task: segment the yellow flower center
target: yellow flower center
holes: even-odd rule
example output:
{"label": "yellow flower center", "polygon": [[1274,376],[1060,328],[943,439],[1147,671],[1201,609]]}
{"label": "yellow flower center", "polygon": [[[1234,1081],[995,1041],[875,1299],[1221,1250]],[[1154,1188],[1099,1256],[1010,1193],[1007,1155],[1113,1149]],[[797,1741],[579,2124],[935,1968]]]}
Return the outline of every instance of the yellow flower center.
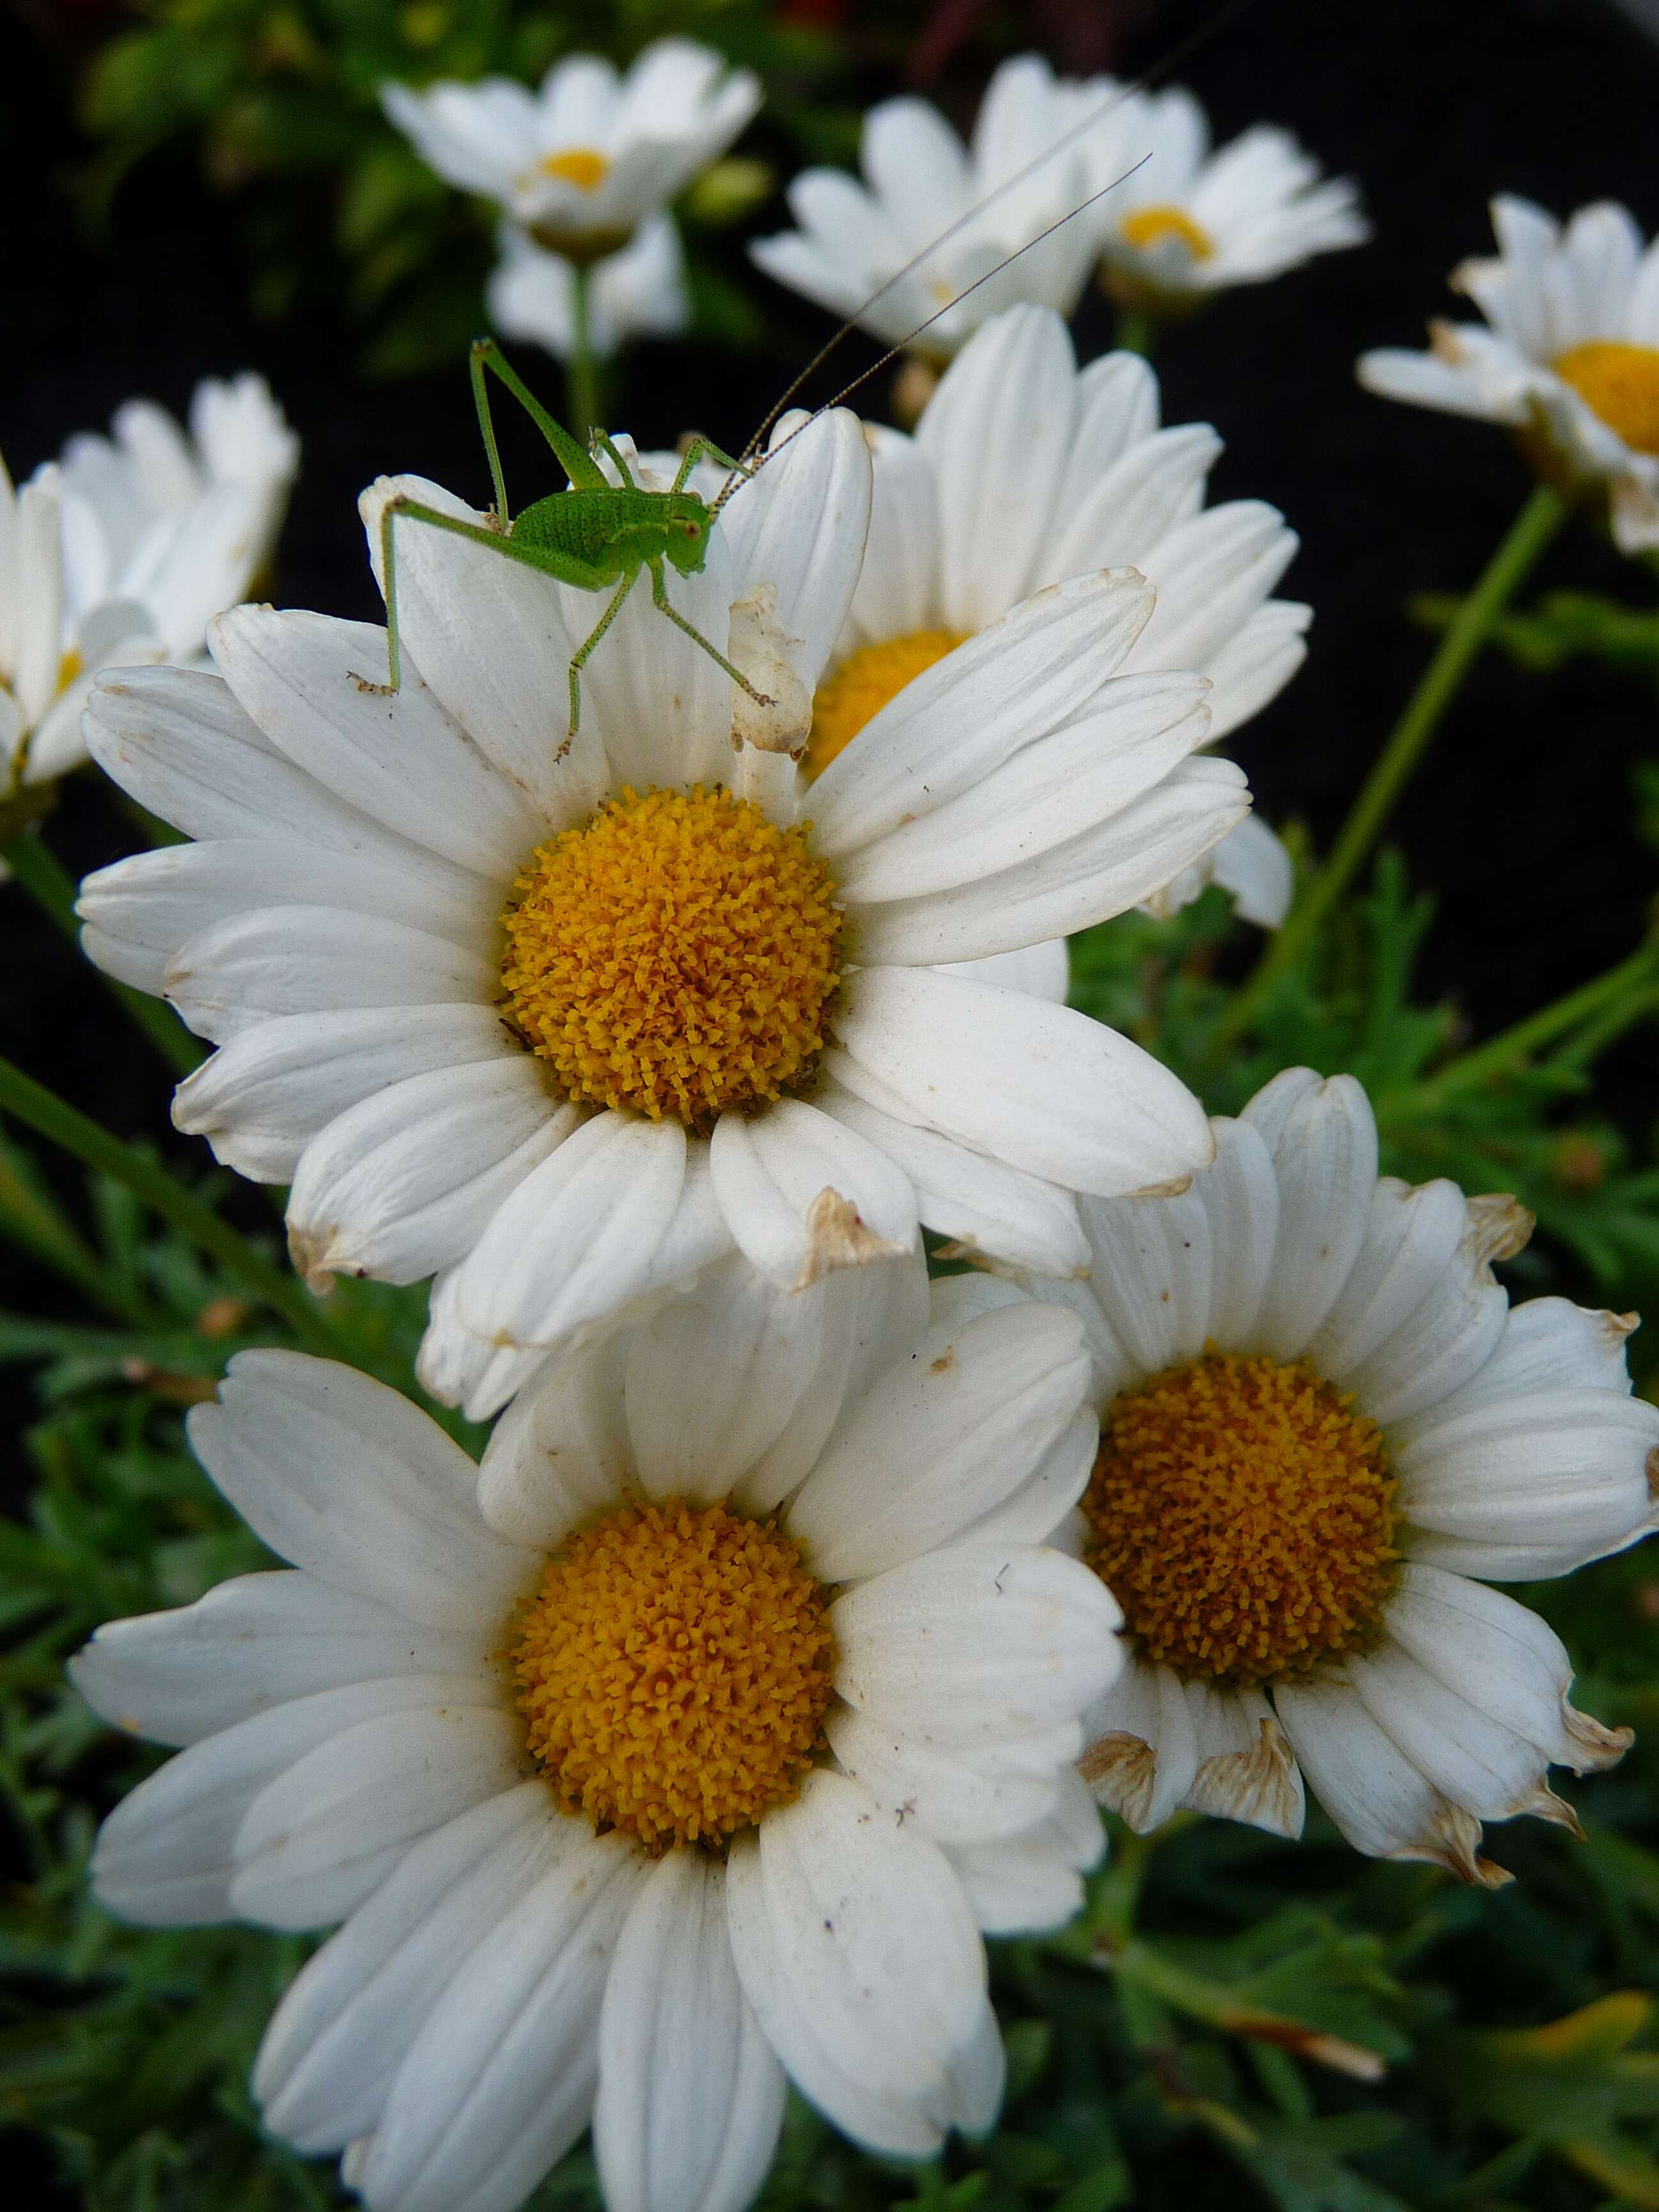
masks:
{"label": "yellow flower center", "polygon": [[1180,208],[1171,204],[1152,204],[1132,211],[1119,224],[1119,236],[1136,251],[1152,251],[1169,237],[1178,237],[1194,259],[1200,261],[1212,258],[1215,249],[1210,235]]}
{"label": "yellow flower center", "polygon": [[1618,342],[1594,342],[1571,349],[1553,362],[1554,373],[1632,450],[1659,456],[1659,349]]}
{"label": "yellow flower center", "polygon": [[1147,1655],[1182,1675],[1241,1686],[1303,1671],[1321,1659],[1369,1641],[1396,1576],[1394,1491],[1376,1427],[1305,1364],[1211,1351],[1196,1361],[1164,1370],[1111,1405],[1084,1508],[1095,1535],[1089,1561],[1113,1591]]}
{"label": "yellow flower center", "polygon": [[940,629],[908,633],[856,649],[820,686],[813,701],[813,720],[805,764],[809,778],[817,776],[903,687],[963,642],[967,634]]}
{"label": "yellow flower center", "polygon": [[608,157],[594,148],[577,147],[544,155],[536,166],[541,174],[568,183],[586,194],[596,191],[609,175],[611,165]]}
{"label": "yellow flower center", "polygon": [[715,1847],[795,1796],[820,1747],[836,1656],[823,1592],[775,1524],[741,1519],[721,1503],[697,1509],[674,1498],[615,1510],[582,1528],[549,1560],[540,1588],[522,1616],[512,1656],[529,1747],[565,1808],[635,1836],[653,1856],[676,1844]]}
{"label": "yellow flower center", "polygon": [[841,923],[830,871],[808,851],[805,825],[781,830],[754,804],[699,787],[690,794],[657,789],[608,801],[586,825],[563,833],[534,852],[503,918],[507,944],[502,969],[506,1018],[530,1049],[547,1060],[568,1097],[703,1127],[724,1110],[772,1101],[810,1074],[823,1043],[825,1016],[838,984]]}
{"label": "yellow flower center", "polygon": [[71,647],[61,657],[57,678],[56,694],[60,696],[79,679],[85,672],[85,662],[78,649]]}

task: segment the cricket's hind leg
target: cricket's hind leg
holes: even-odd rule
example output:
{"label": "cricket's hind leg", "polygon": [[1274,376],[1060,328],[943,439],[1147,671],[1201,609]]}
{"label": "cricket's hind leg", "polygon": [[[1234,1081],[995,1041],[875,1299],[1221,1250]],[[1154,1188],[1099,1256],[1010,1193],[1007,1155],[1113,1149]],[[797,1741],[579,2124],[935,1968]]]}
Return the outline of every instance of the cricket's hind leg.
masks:
{"label": "cricket's hind leg", "polygon": [[690,622],[673,608],[667,597],[662,561],[659,558],[647,562],[652,575],[653,602],[658,610],[692,640],[758,705],[767,708],[778,702],[762,692]]}

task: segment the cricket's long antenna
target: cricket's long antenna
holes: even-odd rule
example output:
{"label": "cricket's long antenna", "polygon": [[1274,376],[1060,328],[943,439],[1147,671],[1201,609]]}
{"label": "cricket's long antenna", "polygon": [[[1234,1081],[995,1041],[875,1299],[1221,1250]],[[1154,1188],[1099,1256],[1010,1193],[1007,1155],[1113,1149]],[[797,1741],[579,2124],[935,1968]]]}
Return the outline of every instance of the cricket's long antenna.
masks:
{"label": "cricket's long antenna", "polygon": [[[1102,123],[1134,95],[1157,83],[1224,27],[1252,0],[1222,0],[1222,3],[1156,64],[1115,92],[1091,113],[951,223],[881,283],[830,337],[773,404],[740,452],[739,463],[747,463],[796,393],[861,321],[872,306],[958,232],[981,216],[988,208]],[[878,368],[973,290],[1060,226],[1057,222],[950,301],[875,364]],[[716,512],[745,477],[734,471],[713,503]],[[1125,179],[1121,176],[1073,212],[1079,213]]]}
{"label": "cricket's long antenna", "polygon": [[1150,159],[1149,154],[1064,216],[1052,223],[924,320],[819,407],[764,455],[754,469],[731,477],[710,504],[710,514],[718,514],[734,491],[758,474],[760,467],[773,460],[823,415],[838,406],[859,387],[904,351],[921,333],[985,283],[991,282],[1024,253],[1030,251],[1124,182]]}

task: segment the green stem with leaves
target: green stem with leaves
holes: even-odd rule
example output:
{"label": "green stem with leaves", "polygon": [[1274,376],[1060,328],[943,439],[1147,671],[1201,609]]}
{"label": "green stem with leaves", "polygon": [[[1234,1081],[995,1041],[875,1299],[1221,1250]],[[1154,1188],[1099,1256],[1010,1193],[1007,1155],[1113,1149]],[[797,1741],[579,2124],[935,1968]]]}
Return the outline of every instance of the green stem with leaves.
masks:
{"label": "green stem with leaves", "polygon": [[586,262],[571,264],[571,348],[568,366],[568,404],[574,429],[584,442],[590,430],[599,423],[598,369],[592,341],[592,269]]}
{"label": "green stem with leaves", "polygon": [[[79,949],[79,927],[75,912],[76,887],[36,829],[31,827],[13,838],[0,851],[15,879],[66,938]],[[173,1071],[180,1077],[193,1073],[204,1057],[204,1048],[189,1033],[166,1004],[106,975],[101,980]]]}
{"label": "green stem with leaves", "polygon": [[0,1109],[54,1142],[95,1171],[119,1183],[234,1274],[256,1297],[287,1321],[306,1348],[325,1356],[339,1356],[340,1346],[313,1298],[297,1279],[268,1261],[240,1233],[149,1156],[117,1138],[5,1059],[0,1057]]}
{"label": "green stem with leaves", "polygon": [[1229,1043],[1249,1025],[1276,981],[1299,964],[1361,868],[1493,627],[1565,520],[1567,509],[1554,492],[1541,485],[1535,489],[1452,622],[1370,772],[1326,860],[1299,897],[1283,927],[1233,1000],[1218,1031],[1218,1042]]}
{"label": "green stem with leaves", "polygon": [[[1557,1039],[1570,1038],[1563,1054],[1578,1066],[1632,1023],[1653,1010],[1659,995],[1659,945],[1648,944],[1611,969],[1455,1059],[1399,1098],[1414,1116],[1443,1103],[1448,1097],[1509,1074]],[[1379,1118],[1386,1118],[1393,1101],[1379,1102]]]}

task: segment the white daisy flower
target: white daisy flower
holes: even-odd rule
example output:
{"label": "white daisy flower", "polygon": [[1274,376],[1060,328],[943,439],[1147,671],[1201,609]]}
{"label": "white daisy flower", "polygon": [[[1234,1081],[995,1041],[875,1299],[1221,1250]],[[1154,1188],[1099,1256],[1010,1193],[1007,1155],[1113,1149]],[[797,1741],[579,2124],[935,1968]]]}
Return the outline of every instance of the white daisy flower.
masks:
{"label": "white daisy flower", "polygon": [[1607,201],[1581,209],[1564,228],[1545,211],[1520,197],[1499,196],[1491,204],[1498,255],[1462,263],[1450,281],[1480,309],[1487,326],[1434,321],[1428,353],[1385,348],[1364,354],[1357,368],[1361,384],[1380,395],[1513,427],[1539,473],[1571,496],[1606,496],[1616,543],[1629,554],[1659,545],[1659,243],[1648,246],[1627,210]]}
{"label": "white daisy flower", "polygon": [[495,200],[543,246],[571,260],[591,261],[618,252],[645,219],[660,211],[736,138],[761,105],[761,86],[750,71],[727,70],[720,55],[693,41],[669,37],[647,46],[622,76],[609,61],[591,54],[571,55],[550,68],[537,93],[514,81],[493,76],[471,84],[444,81],[419,92],[397,82],[382,86],[381,104],[426,163],[451,185]]}
{"label": "white daisy flower", "polygon": [[[669,336],[684,330],[689,319],[681,240],[672,217],[659,214],[645,218],[625,248],[591,265],[588,274],[586,343],[593,356],[608,359],[632,336]],[[563,361],[574,352],[575,326],[574,290],[580,278],[577,264],[539,246],[528,234],[509,221],[500,228],[501,259],[489,281],[486,300],[492,328],[507,337],[532,340]]]}
{"label": "white daisy flower", "polygon": [[[1222,446],[1209,425],[1159,428],[1158,380],[1144,360],[1118,352],[1079,370],[1068,331],[1053,310],[1019,305],[983,325],[945,374],[912,436],[873,427],[874,495],[865,560],[850,612],[817,693],[807,767],[817,773],[913,679],[1042,586],[1085,570],[1132,564],[1157,590],[1156,609],[1122,664],[1121,674],[1190,668],[1208,677],[1211,744],[1268,703],[1301,665],[1310,608],[1267,597],[1298,545],[1277,509],[1255,501],[1204,507],[1205,479]],[[1222,882],[1249,920],[1276,927],[1288,907],[1292,872],[1282,844],[1265,824],[1250,817],[1158,896],[1160,911],[1186,902],[1212,878]],[[1065,997],[1066,967],[1063,944],[1019,957],[1033,985]]]}
{"label": "white daisy flower", "polygon": [[[834,167],[809,168],[793,179],[787,196],[799,229],[752,243],[751,257],[768,275],[895,345],[936,315],[915,342],[917,354],[939,363],[949,359],[988,317],[1018,301],[1034,301],[1070,315],[1087,281],[1095,252],[1095,231],[1087,219],[1066,224],[1027,252],[1019,252],[1088,198],[1090,133],[1085,132],[1054,160],[1041,159],[1079,120],[1076,87],[1054,79],[1048,61],[1033,53],[1004,62],[989,82],[969,148],[934,106],[912,96],[882,102],[865,117],[860,152],[864,183]],[[1100,99],[1103,139],[1113,145],[1109,92]],[[1016,252],[1020,257],[989,283],[980,280]],[[970,222],[962,222],[994,192],[999,196]],[[913,270],[906,265],[935,240],[940,241]],[[1033,174],[1010,183],[1035,161]]]}
{"label": "white daisy flower", "polygon": [[242,598],[274,550],[298,461],[298,442],[262,378],[246,374],[232,382],[205,380],[192,396],[189,433],[154,402],[132,400],[116,412],[110,437],[82,433],[16,493],[0,463],[0,751],[15,783],[52,780],[87,758],[79,725],[87,695],[100,670],[199,655],[210,619]]}
{"label": "white daisy flower", "polygon": [[102,1904],[127,1920],[164,1927],[239,1917],[286,1929],[342,1925],[294,1981],[265,2033],[252,2081],[269,2130],[303,2154],[344,2151],[343,2176],[377,2212],[512,2212],[588,2125],[611,2212],[742,2212],[767,2174],[790,2079],[845,2132],[880,2153],[917,2158],[995,2119],[1004,2069],[980,1931],[1047,1929],[1072,1914],[1102,1842],[1098,1814],[1075,1772],[1082,1711],[1117,1669],[1114,1601],[1085,1567],[1035,1540],[1054,1503],[1081,1490],[1094,1449],[1086,1351],[1076,1320],[1040,1305],[932,1326],[919,1260],[834,1279],[792,1301],[742,1267],[527,1395],[495,1437],[483,1473],[408,1401],[353,1370],[277,1351],[239,1355],[216,1405],[191,1413],[191,1440],[217,1486],[291,1570],[233,1579],[191,1607],[109,1625],[73,1663],[82,1694],[119,1727],[183,1748],[104,1823],[91,1870]]}
{"label": "white daisy flower", "polygon": [[1211,292],[1275,277],[1321,253],[1359,245],[1371,235],[1352,179],[1322,179],[1318,163],[1284,129],[1257,125],[1212,153],[1207,117],[1197,100],[1182,88],[1130,94],[1118,111],[1111,136],[1082,142],[1091,149],[1089,190],[1123,179],[1106,203],[1096,233],[1106,289],[1122,304],[1166,313],[1197,305]]}
{"label": "white daisy flower", "polygon": [[[1153,591],[1133,569],[1099,570],[1036,593],[907,689],[810,787],[789,752],[732,745],[750,707],[708,655],[635,591],[586,668],[579,731],[566,731],[566,665],[600,603],[437,529],[406,527],[398,537],[404,685],[386,697],[385,633],[317,615],[244,607],[215,625],[216,677],[140,671],[97,692],[87,723],[95,756],[118,784],[199,842],[125,860],[82,886],[88,953],[120,979],[165,996],[221,1050],[179,1091],[174,1119],[245,1175],[290,1184],[290,1249],[308,1277],[343,1271],[410,1283],[440,1270],[422,1380],[483,1415],[501,1405],[541,1354],[736,1247],[781,1285],[915,1243],[919,1219],[990,1254],[1069,1273],[1088,1262],[1072,1191],[1123,1192],[1179,1183],[1212,1153],[1202,1109],[1152,1057],[1081,1014],[939,966],[1021,950],[1141,901],[1235,826],[1249,803],[1237,768],[1190,755],[1209,730],[1201,677],[1117,673],[1153,611]],[[769,638],[775,696],[799,700],[799,731],[856,584],[870,497],[870,455],[857,420],[840,413],[791,442],[723,511],[702,573],[673,580],[675,601],[708,638]],[[385,499],[401,489],[481,522],[437,486],[399,478],[364,497],[372,546]]]}
{"label": "white daisy flower", "polygon": [[1033,1285],[1084,1317],[1104,1439],[1074,1539],[1121,1603],[1134,1654],[1116,1686],[1090,1713],[1083,1771],[1103,1802],[1144,1831],[1182,1806],[1296,1836],[1304,1820],[1304,1776],[1346,1837],[1369,1855],[1437,1863],[1489,1886],[1509,1878],[1480,1854],[1482,1822],[1529,1814],[1577,1829],[1571,1808],[1547,1787],[1553,1762],[1582,1772],[1612,1765],[1631,1741],[1572,1708],[1570,1656],[1545,1622],[1487,1583],[1548,1578],[1630,1546],[1659,1524],[1659,1408],[1632,1395],[1622,1344],[1636,1322],[1544,1297],[1511,1309],[1488,1263],[1520,1249],[1532,1222],[1514,1200],[1377,1176],[1376,1124],[1358,1084],[1296,1067],[1276,1077],[1236,1119],[1214,1121],[1218,1158],[1182,1197],[1084,1203],[1095,1266],[1088,1286]]}

